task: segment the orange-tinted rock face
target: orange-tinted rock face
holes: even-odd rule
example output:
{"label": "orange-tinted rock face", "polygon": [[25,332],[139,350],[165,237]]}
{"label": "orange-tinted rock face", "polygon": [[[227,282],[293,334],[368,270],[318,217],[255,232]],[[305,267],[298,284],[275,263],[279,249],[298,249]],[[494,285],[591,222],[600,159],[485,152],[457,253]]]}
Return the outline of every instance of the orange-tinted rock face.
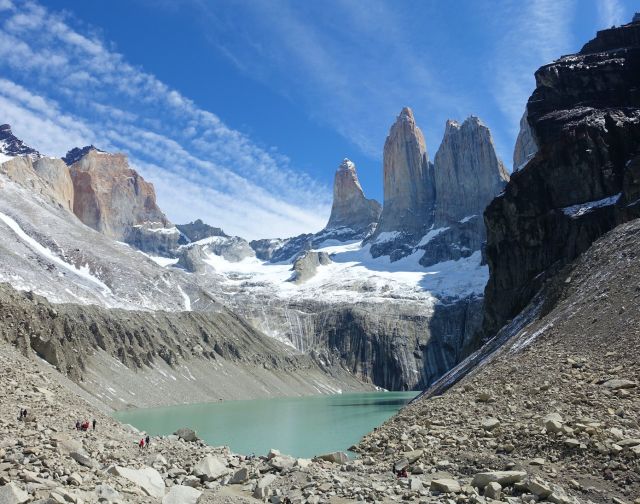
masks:
{"label": "orange-tinted rock face", "polygon": [[90,149],[86,154],[71,165],[70,170],[74,188],[74,196],[73,211],[82,222],[102,233],[115,239],[124,240],[134,226],[146,223],[158,223],[159,228],[169,225],[167,218],[157,205],[153,185],[147,182],[134,170],[129,167],[126,156],[122,154],[111,154]]}

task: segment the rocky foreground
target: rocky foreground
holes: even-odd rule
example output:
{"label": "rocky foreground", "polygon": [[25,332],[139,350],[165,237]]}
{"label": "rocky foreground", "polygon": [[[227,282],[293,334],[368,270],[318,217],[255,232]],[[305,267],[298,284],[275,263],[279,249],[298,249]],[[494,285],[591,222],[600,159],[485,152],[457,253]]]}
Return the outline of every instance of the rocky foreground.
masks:
{"label": "rocky foreground", "polygon": [[[296,459],[275,452],[250,460],[229,451],[172,436],[153,440],[150,447],[141,451],[136,445],[143,434],[116,422],[79,396],[79,389],[46,364],[23,356],[3,342],[0,354],[0,503],[45,502],[240,502],[253,501],[306,503],[363,501],[374,502],[535,502],[640,502],[640,427],[638,423],[640,370],[638,365],[640,317],[635,303],[640,293],[637,258],[640,253],[640,222],[634,221],[611,231],[546,288],[541,318],[523,329],[478,369],[440,397],[421,398],[354,447],[361,457],[352,461],[337,453],[315,460]],[[97,431],[77,432],[74,421],[97,418]],[[26,421],[17,420],[22,407],[29,411]],[[407,471],[406,477],[397,477],[395,471]],[[182,436],[191,440],[188,430]]]}
{"label": "rocky foreground", "polygon": [[[152,440],[150,447],[141,451],[136,445],[143,434],[118,423],[79,396],[79,389],[47,364],[24,357],[4,342],[0,354],[0,503],[45,502],[286,502],[306,503],[363,501],[372,502],[591,502],[640,503],[640,427],[638,423],[640,369],[638,365],[640,319],[635,303],[640,293],[637,258],[640,253],[640,222],[634,221],[609,233],[547,287],[545,315],[524,329],[486,363],[440,397],[419,399],[353,448],[361,455],[356,461],[337,453],[314,461],[292,458],[275,452],[253,459],[175,436]],[[97,418],[97,431],[76,432],[75,421]],[[22,407],[29,411],[26,421],[17,420]],[[406,477],[397,477],[395,471],[407,471]]]}

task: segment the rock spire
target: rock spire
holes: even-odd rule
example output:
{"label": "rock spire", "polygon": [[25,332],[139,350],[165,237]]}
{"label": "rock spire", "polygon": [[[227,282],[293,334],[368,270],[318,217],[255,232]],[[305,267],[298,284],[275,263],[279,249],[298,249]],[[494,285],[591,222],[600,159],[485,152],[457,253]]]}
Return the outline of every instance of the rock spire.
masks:
{"label": "rock spire", "polygon": [[434,163],[435,194],[436,200],[434,223],[435,228],[448,226],[463,219],[481,215],[491,200],[502,191],[509,177],[502,163],[497,157],[490,131],[476,116],[470,116],[461,124],[451,120],[447,121],[443,140],[435,156]]}
{"label": "rock spire", "polygon": [[381,212],[381,205],[375,200],[366,198],[357,176],[355,164],[348,159],[344,159],[336,171],[333,190],[333,203],[330,218],[325,229],[349,228],[357,232],[377,222]]}
{"label": "rock spire", "polygon": [[391,128],[385,143],[383,157],[384,203],[376,234],[396,231],[411,234],[423,234],[431,225],[435,193],[434,189],[432,165],[428,162],[428,155],[424,137],[417,125],[411,108],[404,107]]}

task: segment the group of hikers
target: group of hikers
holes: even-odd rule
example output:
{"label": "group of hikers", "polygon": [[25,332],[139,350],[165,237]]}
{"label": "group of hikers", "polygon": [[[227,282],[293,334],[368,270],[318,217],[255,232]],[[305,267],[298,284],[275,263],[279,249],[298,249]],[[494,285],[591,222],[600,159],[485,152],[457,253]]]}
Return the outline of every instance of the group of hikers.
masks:
{"label": "group of hikers", "polygon": [[27,409],[21,409],[20,412],[19,419],[20,421],[24,421],[27,417],[28,416],[28,412]]}
{"label": "group of hikers", "polygon": [[[82,422],[79,420],[77,420],[75,426],[76,430],[81,431],[88,431],[90,426],[89,420],[84,420],[86,421]],[[97,421],[94,418],[91,424],[94,431],[96,430]]]}
{"label": "group of hikers", "polygon": [[140,449],[144,449],[145,447],[149,448],[148,447],[150,443],[150,437],[148,434],[146,437],[141,439],[138,444],[139,448]]}

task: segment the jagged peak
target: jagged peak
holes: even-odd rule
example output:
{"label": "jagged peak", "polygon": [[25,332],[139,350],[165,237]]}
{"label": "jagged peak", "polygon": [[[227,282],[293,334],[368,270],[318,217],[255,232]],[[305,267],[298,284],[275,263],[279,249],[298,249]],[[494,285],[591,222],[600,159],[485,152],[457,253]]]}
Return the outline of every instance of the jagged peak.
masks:
{"label": "jagged peak", "polygon": [[344,158],[342,162],[339,166],[337,171],[354,171],[355,169],[355,165],[350,159],[346,158]]}
{"label": "jagged peak", "polygon": [[636,12],[633,17],[631,22],[634,23],[640,23],[640,12]]}
{"label": "jagged peak", "polygon": [[399,121],[407,121],[415,123],[415,120],[414,115],[411,108],[407,106],[403,107],[397,119]]}
{"label": "jagged peak", "polygon": [[9,124],[2,124],[0,127],[0,153],[5,155],[14,157],[17,156],[28,156],[34,161],[42,156],[37,150],[27,145],[20,139],[15,136]]}
{"label": "jagged peak", "polygon": [[76,147],[68,151],[66,155],[62,158],[65,163],[69,166],[71,165],[89,153],[93,151],[101,153],[105,153],[105,151],[99,149],[93,145],[89,145],[81,148]]}

